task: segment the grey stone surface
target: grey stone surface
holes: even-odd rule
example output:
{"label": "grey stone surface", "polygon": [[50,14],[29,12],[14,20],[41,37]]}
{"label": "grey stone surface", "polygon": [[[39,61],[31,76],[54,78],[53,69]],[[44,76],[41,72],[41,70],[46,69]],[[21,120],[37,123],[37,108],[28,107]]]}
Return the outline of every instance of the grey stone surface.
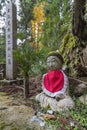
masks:
{"label": "grey stone surface", "polygon": [[77,85],[74,90],[74,94],[76,95],[80,95],[80,96],[84,94],[85,94],[85,93],[87,90],[87,85],[83,83],[81,83]]}
{"label": "grey stone surface", "polygon": [[16,49],[17,45],[17,33],[16,18],[16,7],[11,1],[7,4],[6,9],[6,78],[9,79],[14,79],[16,76],[16,65],[15,61],[13,57],[13,50]]}
{"label": "grey stone surface", "polygon": [[82,104],[87,104],[87,94],[83,95],[79,97],[80,102],[84,103]]}
{"label": "grey stone surface", "polygon": [[49,105],[53,111],[61,111],[68,110],[74,108],[75,105],[74,102],[70,96],[66,96],[65,98],[58,101],[54,98],[53,98],[46,96],[43,92],[39,94],[36,96],[36,101],[39,101],[42,108],[43,107],[47,107]]}

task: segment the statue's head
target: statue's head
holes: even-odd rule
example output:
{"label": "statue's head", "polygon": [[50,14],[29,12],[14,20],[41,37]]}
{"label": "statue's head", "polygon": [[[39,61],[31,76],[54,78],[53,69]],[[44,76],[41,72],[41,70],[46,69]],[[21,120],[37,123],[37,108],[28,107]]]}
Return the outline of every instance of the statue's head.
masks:
{"label": "statue's head", "polygon": [[49,53],[48,52],[47,59],[47,66],[49,70],[54,70],[61,69],[63,64],[63,59],[61,55],[60,55],[58,51],[53,51]]}

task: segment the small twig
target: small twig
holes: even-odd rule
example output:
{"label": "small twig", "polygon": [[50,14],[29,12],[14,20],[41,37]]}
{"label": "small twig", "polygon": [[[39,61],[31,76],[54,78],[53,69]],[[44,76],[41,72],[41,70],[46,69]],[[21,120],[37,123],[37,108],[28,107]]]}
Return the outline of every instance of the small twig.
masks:
{"label": "small twig", "polygon": [[20,89],[24,90],[24,88],[22,87],[16,86],[14,87]]}
{"label": "small twig", "polygon": [[70,77],[69,78],[79,82],[87,85],[87,82],[83,81],[82,80]]}

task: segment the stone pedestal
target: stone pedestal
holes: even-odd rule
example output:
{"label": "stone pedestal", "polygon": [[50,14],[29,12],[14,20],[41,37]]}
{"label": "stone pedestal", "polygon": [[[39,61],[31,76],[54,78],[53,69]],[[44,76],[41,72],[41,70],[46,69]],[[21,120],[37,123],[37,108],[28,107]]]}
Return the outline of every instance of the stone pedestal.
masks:
{"label": "stone pedestal", "polygon": [[39,101],[42,108],[43,107],[47,107],[49,105],[52,110],[55,111],[61,111],[68,110],[74,108],[75,105],[74,102],[70,96],[66,96],[65,98],[58,101],[54,98],[53,98],[46,96],[43,92],[39,94],[36,96],[36,101]]}

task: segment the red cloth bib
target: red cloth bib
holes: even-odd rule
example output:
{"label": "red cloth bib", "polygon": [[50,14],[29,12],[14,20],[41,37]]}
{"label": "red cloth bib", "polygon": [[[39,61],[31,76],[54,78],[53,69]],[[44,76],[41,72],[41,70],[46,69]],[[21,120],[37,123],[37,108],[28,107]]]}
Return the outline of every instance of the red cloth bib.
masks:
{"label": "red cloth bib", "polygon": [[52,70],[50,71],[44,76],[43,81],[44,87],[49,91],[54,93],[55,92],[59,91],[63,88],[64,84],[64,76],[62,72],[63,71],[57,70]]}

